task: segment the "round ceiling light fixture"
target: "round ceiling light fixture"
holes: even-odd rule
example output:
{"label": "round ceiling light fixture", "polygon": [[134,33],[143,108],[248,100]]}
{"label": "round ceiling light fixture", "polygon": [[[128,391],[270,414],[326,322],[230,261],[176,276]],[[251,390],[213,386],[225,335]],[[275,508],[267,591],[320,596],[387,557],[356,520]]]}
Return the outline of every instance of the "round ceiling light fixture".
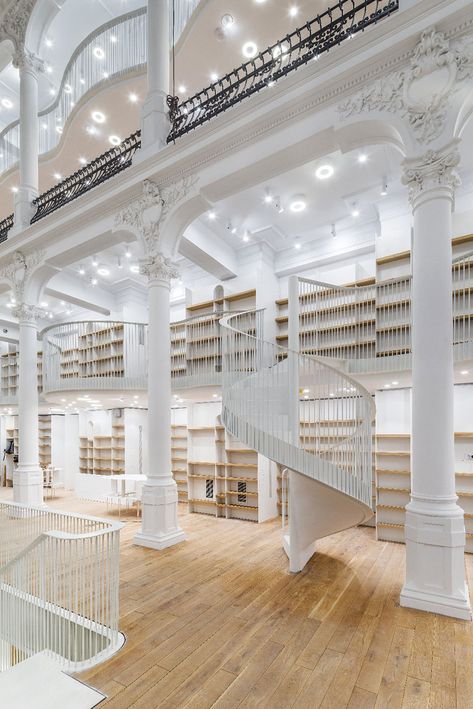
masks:
{"label": "round ceiling light fixture", "polygon": [[119,136],[114,135],[110,135],[108,141],[109,139],[109,143],[114,146],[119,146],[122,141]]}
{"label": "round ceiling light fixture", "polygon": [[244,57],[249,58],[253,58],[257,55],[258,51],[257,44],[253,41],[247,41],[242,47],[242,53]]}
{"label": "round ceiling light fixture", "polygon": [[91,116],[94,122],[101,124],[105,123],[106,119],[105,114],[100,111],[96,110],[91,113]]}
{"label": "round ceiling light fixture", "polygon": [[226,31],[230,29],[234,25],[235,21],[233,16],[229,13],[226,13],[222,16],[221,21],[221,25],[222,29]]}
{"label": "round ceiling light fixture", "polygon": [[97,270],[97,274],[101,276],[106,277],[110,275],[110,270],[107,268],[103,266],[100,266]]}
{"label": "round ceiling light fixture", "polygon": [[334,174],[334,169],[332,165],[328,164],[325,164],[320,166],[316,169],[315,173],[316,179],[323,180],[331,178]]}
{"label": "round ceiling light fixture", "polygon": [[97,46],[98,47],[94,47],[93,52],[94,57],[97,59],[101,60],[105,58],[105,53],[103,49],[101,47]]}
{"label": "round ceiling light fixture", "polygon": [[291,212],[296,213],[300,213],[304,211],[307,207],[307,203],[305,199],[302,195],[297,195],[291,202],[289,207]]}
{"label": "round ceiling light fixture", "polygon": [[3,98],[1,101],[2,106],[7,109],[11,109],[13,106],[13,104],[11,100],[7,98]]}

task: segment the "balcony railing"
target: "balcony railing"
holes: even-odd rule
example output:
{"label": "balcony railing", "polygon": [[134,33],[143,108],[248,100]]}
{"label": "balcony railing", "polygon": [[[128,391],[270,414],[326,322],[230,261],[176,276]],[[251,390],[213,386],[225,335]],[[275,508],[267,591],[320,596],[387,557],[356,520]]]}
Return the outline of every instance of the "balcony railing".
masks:
{"label": "balcony railing", "polygon": [[399,9],[399,0],[341,0],[335,5],[291,33],[253,58],[189,99],[179,103],[177,98],[170,98],[169,102],[172,127],[168,142],[173,141],[243,101],[250,96],[274,85],[274,83],[311,61],[316,60],[323,54],[346,40],[351,39],[371,25],[375,24]]}
{"label": "balcony railing", "polygon": [[[43,331],[43,343],[42,372],[44,393],[67,391],[80,391],[145,390],[147,386],[148,344],[148,328],[147,324],[104,321],[85,321],[52,326]],[[198,316],[171,324],[171,375],[173,388],[178,389],[221,384],[222,368],[222,352],[220,318],[231,313],[221,312]],[[253,310],[240,314],[240,325],[249,335],[262,337],[263,329],[261,316]]]}

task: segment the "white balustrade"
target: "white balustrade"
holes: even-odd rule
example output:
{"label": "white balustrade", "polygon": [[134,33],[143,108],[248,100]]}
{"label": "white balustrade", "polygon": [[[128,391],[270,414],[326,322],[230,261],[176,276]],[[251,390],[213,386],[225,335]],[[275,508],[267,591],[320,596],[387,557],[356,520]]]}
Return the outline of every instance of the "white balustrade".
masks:
{"label": "white balustrade", "polygon": [[[374,405],[368,391],[345,374],[315,357],[284,350],[245,331],[245,315],[236,314],[222,319],[223,355],[223,405],[222,420],[226,428],[241,441],[282,466],[302,474],[346,494],[371,508],[372,462],[371,444],[372,440],[371,422],[374,416]],[[256,321],[263,316],[261,311],[255,314]]]}
{"label": "white balustrade", "polygon": [[123,637],[118,631],[119,609],[119,535],[122,524],[86,516],[4,502],[0,502],[0,672],[38,652],[45,652],[65,670],[77,672],[93,666],[113,655],[123,645]]}
{"label": "white balustrade", "polygon": [[[133,12],[125,14],[109,22],[96,30],[81,42],[72,55],[65,70],[56,96],[52,104],[39,113],[39,154],[44,155],[58,146],[66,122],[78,102],[89,92],[102,83],[140,69],[145,69],[147,53],[146,8],[141,8]],[[18,163],[20,146],[19,121],[15,121],[7,126],[0,134],[0,175],[14,167]],[[176,43],[201,0],[176,0],[175,9],[175,37]],[[94,52],[98,47],[103,53],[98,58]]]}

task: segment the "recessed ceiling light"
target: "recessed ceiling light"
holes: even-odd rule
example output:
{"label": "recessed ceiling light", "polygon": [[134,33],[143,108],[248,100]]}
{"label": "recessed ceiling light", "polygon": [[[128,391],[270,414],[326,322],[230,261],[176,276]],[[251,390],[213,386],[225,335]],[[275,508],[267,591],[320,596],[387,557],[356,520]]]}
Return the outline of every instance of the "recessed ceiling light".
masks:
{"label": "recessed ceiling light", "polygon": [[305,210],[307,206],[306,201],[303,199],[298,197],[293,200],[290,205],[290,210],[294,213],[299,213]]}
{"label": "recessed ceiling light", "polygon": [[467,375],[469,374],[469,370],[462,370],[461,373],[463,375]]}
{"label": "recessed ceiling light", "polygon": [[83,266],[79,266],[79,273],[80,275],[84,275],[85,274],[85,270]]}
{"label": "recessed ceiling light", "polygon": [[104,267],[101,267],[97,269],[97,271],[98,275],[103,276],[105,277],[110,275],[110,271],[108,268]]}
{"label": "recessed ceiling light", "polygon": [[86,158],[81,156],[79,159],[80,164],[84,166],[87,164],[87,160]]}
{"label": "recessed ceiling light", "polygon": [[252,41],[247,41],[242,47],[242,53],[244,57],[248,58],[252,58],[256,56],[258,52],[257,44],[256,43]]}
{"label": "recessed ceiling light", "polygon": [[315,174],[318,180],[323,180],[328,179],[332,177],[334,173],[334,169],[332,165],[328,164],[320,165],[316,170]]}
{"label": "recessed ceiling light", "polygon": [[394,386],[398,386],[399,384],[399,382],[397,381],[393,381],[392,384]]}
{"label": "recessed ceiling light", "polygon": [[7,109],[11,109],[13,107],[13,103],[10,99],[6,98],[3,98],[1,101],[2,106]]}
{"label": "recessed ceiling light", "polygon": [[110,40],[113,43],[117,43],[117,41],[118,41],[116,36],[115,35],[111,35]]}
{"label": "recessed ceiling light", "polygon": [[231,28],[234,24],[234,19],[232,15],[228,13],[227,13],[222,16],[221,21],[221,25],[224,30],[227,30]]}
{"label": "recessed ceiling light", "polygon": [[210,211],[209,213],[208,211],[208,219],[212,221],[214,221],[216,218],[216,213],[214,211]]}
{"label": "recessed ceiling light", "polygon": [[138,100],[138,95],[136,94],[137,93],[131,92],[128,97],[130,102],[132,103],[136,103]]}
{"label": "recessed ceiling light", "polygon": [[185,94],[187,91],[187,87],[184,85],[180,85],[178,88],[178,92],[181,94]]}
{"label": "recessed ceiling light", "polygon": [[130,271],[133,273],[139,273],[140,269],[139,265],[131,265],[130,267]]}
{"label": "recessed ceiling light", "polygon": [[95,122],[99,124],[103,124],[106,120],[105,114],[100,111],[92,111],[91,116],[94,121]]}
{"label": "recessed ceiling light", "polygon": [[94,286],[98,284],[97,278],[92,278],[91,280],[91,284]]}
{"label": "recessed ceiling light", "polygon": [[87,125],[89,126],[86,126],[86,131],[89,135],[93,135],[97,134],[97,130],[95,126],[91,125]]}
{"label": "recessed ceiling light", "polygon": [[299,12],[299,8],[296,6],[294,5],[289,8],[289,16],[293,18],[297,16]]}
{"label": "recessed ceiling light", "polygon": [[58,181],[62,179],[62,175],[61,174],[56,172],[56,173],[53,174],[53,176],[57,181],[58,179]]}
{"label": "recessed ceiling light", "polygon": [[122,142],[121,138],[115,135],[111,135],[108,139],[110,144],[114,146],[118,146]]}
{"label": "recessed ceiling light", "polygon": [[47,64],[46,67],[46,73],[51,74],[53,70],[51,65],[49,64]]}
{"label": "recessed ceiling light", "polygon": [[356,218],[360,216],[360,211],[356,203],[354,203],[352,207],[351,214],[352,217]]}
{"label": "recessed ceiling light", "polygon": [[11,188],[11,192],[15,194],[18,192],[18,187],[16,186],[12,186]]}
{"label": "recessed ceiling light", "polygon": [[386,384],[385,383],[384,388],[388,389],[392,387],[391,386],[390,384]]}
{"label": "recessed ceiling light", "polygon": [[210,75],[210,79],[213,83],[214,82],[218,81],[219,76],[218,75],[216,72],[212,72]]}
{"label": "recessed ceiling light", "polygon": [[367,162],[368,160],[368,156],[364,153],[363,153],[358,156],[358,162],[361,164],[363,164]]}
{"label": "recessed ceiling light", "polygon": [[51,39],[50,38],[46,38],[45,43],[46,47],[51,48],[53,45],[53,43]]}
{"label": "recessed ceiling light", "polygon": [[105,57],[105,53],[103,49],[102,48],[97,46],[93,50],[93,54],[95,57],[96,58],[101,60],[102,59]]}
{"label": "recessed ceiling light", "polygon": [[65,93],[70,94],[72,93],[72,88],[70,84],[66,84],[65,83],[64,88]]}
{"label": "recessed ceiling light", "polygon": [[125,257],[127,258],[131,258],[132,255],[130,250],[128,247],[125,252]]}
{"label": "recessed ceiling light", "polygon": [[301,246],[301,242],[298,240],[296,240],[294,244],[294,248],[297,250],[300,250],[302,245]]}
{"label": "recessed ceiling light", "polygon": [[81,85],[85,85],[85,83],[86,83],[84,78],[81,77],[80,79],[80,83]]}

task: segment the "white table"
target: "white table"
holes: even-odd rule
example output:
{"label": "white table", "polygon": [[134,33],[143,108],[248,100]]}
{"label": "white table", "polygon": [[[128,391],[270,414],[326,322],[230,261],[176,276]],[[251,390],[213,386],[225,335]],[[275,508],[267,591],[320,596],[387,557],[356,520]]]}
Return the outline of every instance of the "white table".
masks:
{"label": "white table", "polygon": [[[118,508],[119,518],[122,505],[126,508],[131,507],[135,502],[139,502],[139,499],[136,494],[136,489],[132,492],[126,493],[126,482],[143,483],[147,480],[146,475],[132,474],[123,474],[121,475],[111,475],[109,478],[112,484],[112,490],[111,494],[107,496],[107,511],[110,504],[117,505]],[[138,515],[139,510],[138,508],[137,513]]]}

